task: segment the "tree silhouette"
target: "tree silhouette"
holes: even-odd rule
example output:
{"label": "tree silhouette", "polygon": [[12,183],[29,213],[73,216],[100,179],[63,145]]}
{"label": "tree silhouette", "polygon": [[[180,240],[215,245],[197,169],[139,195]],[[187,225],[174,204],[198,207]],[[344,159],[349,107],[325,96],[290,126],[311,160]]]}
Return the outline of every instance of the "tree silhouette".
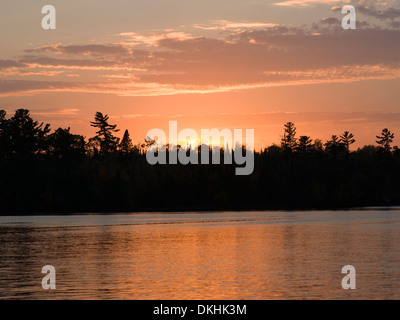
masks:
{"label": "tree silhouette", "polygon": [[130,137],[128,129],[127,131],[126,129],[123,137],[119,146],[120,151],[124,153],[128,153],[132,151],[133,147],[132,141]]}
{"label": "tree silhouette", "polygon": [[100,154],[100,143],[101,139],[97,136],[90,138],[89,139],[87,145],[86,143],[86,147],[87,153],[91,156],[96,156]]}
{"label": "tree silhouette", "polygon": [[[254,151],[254,172],[248,176],[235,176],[236,166],[224,161],[220,166],[206,165],[149,165],[144,152],[156,142],[149,138],[140,141],[133,152],[124,153],[133,146],[127,129],[120,144],[115,146],[116,138],[112,135],[117,131],[115,125],[110,125],[108,117],[99,113],[91,124],[98,128],[98,134],[85,144],[85,137],[70,133],[70,129],[59,128],[50,135],[49,127],[32,120],[28,110],[20,109],[8,120],[5,111],[0,111],[0,214],[42,213],[163,211],[192,210],[216,210],[321,209],[370,206],[400,205],[400,149],[390,147],[395,135],[385,128],[377,141],[379,145],[368,145],[347,153],[354,137],[346,132],[339,138],[335,135],[325,143],[326,149],[320,139],[311,140],[309,136],[301,136],[296,140],[294,123],[286,123],[282,146],[272,145],[259,152]],[[171,152],[183,148],[179,145],[167,145],[165,141],[157,141],[157,152],[164,153],[169,157]],[[216,153],[222,158],[224,147],[205,145],[208,149],[209,164]],[[234,147],[244,152],[245,147],[239,144]],[[202,149],[197,147],[197,153],[200,159]],[[387,152],[382,156],[381,150],[386,148]],[[296,151],[290,153],[284,150]]]}
{"label": "tree silhouette", "polygon": [[297,144],[296,133],[296,128],[293,122],[287,122],[284,126],[284,136],[282,140],[281,141],[282,148],[286,150],[293,151],[295,148]]}
{"label": "tree silhouette", "polygon": [[325,144],[325,150],[330,153],[335,154],[336,154],[345,149],[345,146],[339,139],[336,135],[332,135],[331,140],[328,140]]}
{"label": "tree silhouette", "polygon": [[297,150],[300,152],[306,152],[312,149],[313,145],[312,144],[312,139],[308,136],[300,136],[298,141]]}
{"label": "tree silhouette", "polygon": [[7,128],[8,122],[6,118],[6,111],[2,110],[0,110],[0,157],[5,157],[9,146],[9,138],[7,135],[8,131]]}
{"label": "tree silhouette", "polygon": [[24,156],[39,153],[47,149],[47,135],[50,131],[50,125],[46,124],[43,128],[43,123],[39,124],[38,122],[33,120],[30,116],[29,110],[25,109],[18,109],[12,118],[7,121],[6,129],[9,140],[9,152],[12,154],[20,155]]}
{"label": "tree silhouette", "polygon": [[393,141],[394,137],[394,133],[392,133],[386,128],[382,130],[381,136],[376,136],[377,139],[380,139],[376,141],[377,143],[383,151],[388,152],[392,151],[391,150],[391,144]]}
{"label": "tree silhouette", "polygon": [[49,136],[50,152],[55,158],[66,158],[70,159],[72,157],[82,157],[85,153],[85,141],[83,136],[79,135],[75,135],[70,133],[70,129],[69,127],[66,129],[58,128],[54,133]]}
{"label": "tree silhouette", "polygon": [[313,149],[320,152],[322,152],[324,148],[324,146],[323,141],[320,139],[316,139],[314,140]]}
{"label": "tree silhouette", "polygon": [[157,142],[156,140],[152,139],[149,137],[147,137],[144,141],[144,143],[140,146],[145,150],[143,151],[147,151],[151,146]]}
{"label": "tree silhouette", "polygon": [[100,112],[96,112],[95,117],[95,121],[91,122],[91,126],[100,129],[96,132],[97,136],[93,138],[99,141],[100,147],[100,154],[107,154],[116,151],[120,139],[116,137],[112,134],[119,131],[119,129],[116,129],[117,125],[112,125],[108,123],[109,117],[108,115],[104,115]]}
{"label": "tree silhouette", "polygon": [[356,141],[353,134],[348,132],[349,131],[345,131],[340,137],[340,141],[346,148],[348,152],[350,149],[350,145],[356,142]]}

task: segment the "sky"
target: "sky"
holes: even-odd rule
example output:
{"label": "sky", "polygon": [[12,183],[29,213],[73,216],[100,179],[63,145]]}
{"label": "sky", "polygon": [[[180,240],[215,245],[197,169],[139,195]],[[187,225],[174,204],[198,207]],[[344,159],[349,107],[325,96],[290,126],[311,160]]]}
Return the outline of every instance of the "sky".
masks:
{"label": "sky", "polygon": [[[96,130],[89,125],[96,111],[104,112],[121,130],[120,137],[127,128],[135,144],[144,139],[149,129],[160,128],[168,134],[168,121],[178,121],[178,129],[191,128],[200,133],[200,129],[254,129],[256,150],[281,141],[284,122],[295,122],[298,135],[307,135],[324,141],[347,130],[355,134],[355,148],[375,143],[375,137],[385,127],[395,133],[395,145],[400,143],[400,0],[375,1],[363,0],[334,1],[330,0],[119,0],[53,1],[5,0],[0,3],[0,106],[10,117],[17,108],[28,108],[35,119],[51,124],[52,129],[71,127],[73,133],[82,134],[88,138],[94,136]],[[356,8],[357,30],[343,30],[341,8],[348,3]],[[45,4],[56,7],[56,30],[42,30],[42,8]]]}

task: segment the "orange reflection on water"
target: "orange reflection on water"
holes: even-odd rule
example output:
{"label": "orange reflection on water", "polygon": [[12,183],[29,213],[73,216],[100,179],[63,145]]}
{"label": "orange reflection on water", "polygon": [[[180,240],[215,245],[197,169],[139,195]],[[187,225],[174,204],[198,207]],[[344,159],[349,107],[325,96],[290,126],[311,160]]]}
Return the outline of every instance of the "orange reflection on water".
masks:
{"label": "orange reflection on water", "polygon": [[[289,221],[270,223],[262,221],[187,222],[183,223],[131,225],[36,228],[1,228],[0,297],[52,299],[215,299],[304,299],[389,298],[400,297],[400,293],[395,284],[400,277],[399,264],[399,224],[397,220],[390,223],[320,222],[304,223]],[[53,291],[43,291],[40,286],[42,275],[39,270],[46,264],[52,264],[57,270],[57,289]],[[357,290],[347,292],[341,288],[341,268],[348,263],[357,268]]]}

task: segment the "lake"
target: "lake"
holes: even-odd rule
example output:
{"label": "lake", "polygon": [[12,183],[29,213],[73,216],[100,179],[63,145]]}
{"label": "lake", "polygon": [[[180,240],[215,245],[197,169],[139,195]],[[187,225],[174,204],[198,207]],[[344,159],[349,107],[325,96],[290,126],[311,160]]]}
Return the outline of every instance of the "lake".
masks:
{"label": "lake", "polygon": [[[374,208],[366,210],[336,211],[292,211],[201,213],[147,213],[133,214],[0,217],[0,299],[257,299],[400,299],[400,208],[388,210]],[[56,290],[43,290],[41,284],[44,275],[41,271],[44,265],[53,265],[56,270]],[[344,290],[341,283],[344,276],[341,272],[344,265],[353,265],[356,270],[356,290]]]}

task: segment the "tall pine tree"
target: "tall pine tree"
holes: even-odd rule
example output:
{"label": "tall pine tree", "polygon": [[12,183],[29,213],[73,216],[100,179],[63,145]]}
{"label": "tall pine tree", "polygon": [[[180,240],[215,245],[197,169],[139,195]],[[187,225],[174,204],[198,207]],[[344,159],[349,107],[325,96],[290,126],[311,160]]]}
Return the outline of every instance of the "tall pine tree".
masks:
{"label": "tall pine tree", "polygon": [[379,140],[376,141],[382,150],[386,152],[390,152],[391,150],[391,144],[393,141],[394,137],[394,133],[392,133],[386,128],[382,130],[381,136],[377,136],[375,137]]}
{"label": "tall pine tree", "polygon": [[106,154],[111,153],[116,151],[119,143],[119,139],[113,135],[120,130],[116,129],[116,125],[112,125],[108,123],[109,117],[108,115],[104,115],[100,112],[95,113],[95,121],[91,122],[91,126],[100,129],[96,132],[97,136],[91,139],[99,140],[100,150],[100,154]]}
{"label": "tall pine tree", "polygon": [[132,141],[130,137],[128,129],[127,131],[126,129],[123,137],[119,146],[119,150],[124,153],[128,153],[132,151],[133,147]]}

